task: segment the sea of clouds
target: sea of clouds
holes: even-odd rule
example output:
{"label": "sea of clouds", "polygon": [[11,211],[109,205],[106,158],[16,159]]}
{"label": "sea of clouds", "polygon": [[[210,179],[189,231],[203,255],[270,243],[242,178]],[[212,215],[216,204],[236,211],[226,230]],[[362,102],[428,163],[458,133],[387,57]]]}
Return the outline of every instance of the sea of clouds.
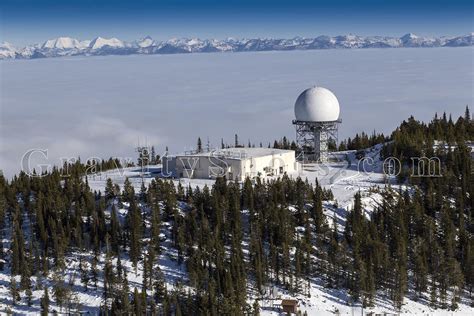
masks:
{"label": "sea of clouds", "polygon": [[423,120],[430,120],[434,113],[452,112],[455,117],[463,114],[465,106],[473,104],[473,48],[430,48],[295,51],[287,52],[226,53],[135,56],[80,57],[0,61],[0,167],[9,178],[20,171],[22,155],[30,149],[48,149],[48,160],[36,155],[37,163],[60,164],[60,157],[136,157],[134,150],[138,142],[152,144],[162,153],[167,145],[172,153],[194,148],[198,135],[206,144],[208,137],[212,146],[219,146],[221,139],[232,145],[236,132],[241,143],[267,144],[284,136],[294,139],[295,134],[292,124],[294,102],[301,91],[314,85],[323,86],[333,91],[340,101],[342,123],[338,138],[352,137],[356,132],[367,131],[391,132],[402,120],[412,115]]}

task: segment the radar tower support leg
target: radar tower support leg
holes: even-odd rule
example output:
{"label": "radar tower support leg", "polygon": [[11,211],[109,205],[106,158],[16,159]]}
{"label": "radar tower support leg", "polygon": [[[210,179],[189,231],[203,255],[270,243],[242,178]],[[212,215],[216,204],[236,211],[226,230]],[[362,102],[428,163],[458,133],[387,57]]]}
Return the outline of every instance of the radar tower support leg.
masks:
{"label": "radar tower support leg", "polygon": [[308,162],[326,163],[329,159],[329,143],[332,139],[337,145],[338,139],[338,126],[341,121],[319,122],[312,122],[298,121],[294,120],[293,123],[296,129],[296,141],[299,151],[297,155],[300,161]]}

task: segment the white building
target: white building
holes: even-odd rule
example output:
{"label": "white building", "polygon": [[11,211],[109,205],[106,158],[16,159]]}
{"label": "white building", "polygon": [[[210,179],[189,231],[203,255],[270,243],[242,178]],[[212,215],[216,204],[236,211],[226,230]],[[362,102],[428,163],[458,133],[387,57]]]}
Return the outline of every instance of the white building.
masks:
{"label": "white building", "polygon": [[246,177],[253,178],[259,176],[263,178],[270,176],[278,176],[289,172],[293,172],[297,170],[297,164],[294,151],[268,148],[228,148],[208,152],[183,154],[172,157],[163,157],[163,174],[173,175],[174,177],[185,178],[211,179],[224,176],[229,180],[244,181]]}

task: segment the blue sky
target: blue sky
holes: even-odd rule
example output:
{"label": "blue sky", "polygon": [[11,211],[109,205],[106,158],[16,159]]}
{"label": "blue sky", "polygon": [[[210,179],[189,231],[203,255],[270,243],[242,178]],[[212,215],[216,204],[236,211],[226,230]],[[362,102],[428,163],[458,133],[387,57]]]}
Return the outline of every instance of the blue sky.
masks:
{"label": "blue sky", "polygon": [[280,37],[330,35],[347,34],[400,36],[408,32],[412,32],[423,35],[458,35],[473,32],[474,6],[471,1],[461,0],[400,0],[396,1],[380,0],[335,0],[329,1],[283,0],[200,0],[140,0],[136,1],[104,0],[64,0],[60,1],[22,0],[2,0],[0,4],[0,41],[8,41],[18,45],[42,42],[47,39],[62,36],[70,36],[82,39],[90,39],[96,36],[115,37],[125,40],[131,40],[148,35],[161,40],[176,37],[222,38],[231,37]]}

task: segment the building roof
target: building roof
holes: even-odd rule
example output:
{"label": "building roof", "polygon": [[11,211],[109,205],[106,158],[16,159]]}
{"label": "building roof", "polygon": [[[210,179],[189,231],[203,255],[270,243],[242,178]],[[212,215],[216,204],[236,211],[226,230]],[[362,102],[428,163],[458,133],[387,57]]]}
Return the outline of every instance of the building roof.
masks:
{"label": "building roof", "polygon": [[213,150],[209,152],[195,153],[187,153],[176,156],[209,156],[222,158],[229,159],[235,159],[239,160],[244,159],[261,157],[274,155],[278,155],[288,153],[294,153],[294,150],[289,150],[269,148],[259,148],[239,147],[235,148],[229,148]]}
{"label": "building roof", "polygon": [[324,122],[335,121],[339,119],[340,110],[339,103],[335,95],[328,89],[321,87],[312,87],[302,92],[296,100],[294,109],[295,113],[295,117],[297,121],[314,122]]}

